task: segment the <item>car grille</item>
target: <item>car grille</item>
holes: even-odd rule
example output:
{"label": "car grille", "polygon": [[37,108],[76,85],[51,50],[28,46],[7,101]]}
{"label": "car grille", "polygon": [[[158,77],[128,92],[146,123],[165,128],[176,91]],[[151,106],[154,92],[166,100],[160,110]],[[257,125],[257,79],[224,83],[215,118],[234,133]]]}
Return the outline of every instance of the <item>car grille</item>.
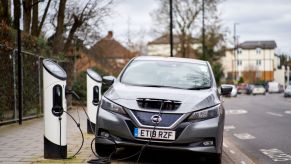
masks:
{"label": "car grille", "polygon": [[[179,108],[181,104],[181,101],[172,100],[158,99],[141,98],[139,98],[135,101],[137,101],[139,107],[145,109],[160,109],[162,105],[162,111],[163,110],[175,110]],[[162,104],[162,102],[163,103],[163,107]]]}
{"label": "car grille", "polygon": [[[152,122],[151,117],[154,115],[158,115],[158,113],[152,112],[134,111],[132,111],[134,115],[137,119],[142,125],[152,126],[156,126],[156,123]],[[158,126],[163,127],[169,127],[175,123],[182,115],[182,114],[163,113],[162,113],[161,116],[162,120],[161,121],[158,125]]]}

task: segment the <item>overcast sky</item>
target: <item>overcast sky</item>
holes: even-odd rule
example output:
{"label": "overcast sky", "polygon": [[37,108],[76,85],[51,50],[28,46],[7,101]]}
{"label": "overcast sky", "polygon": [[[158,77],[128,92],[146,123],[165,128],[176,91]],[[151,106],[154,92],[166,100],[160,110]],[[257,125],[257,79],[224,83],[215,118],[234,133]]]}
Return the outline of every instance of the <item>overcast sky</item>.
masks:
{"label": "overcast sky", "polygon": [[[274,40],[277,42],[278,50],[291,54],[291,0],[226,0],[219,5],[220,17],[224,26],[229,29],[229,40],[233,35],[233,24],[238,22],[237,29],[237,34],[239,37],[239,43],[248,40]],[[151,34],[152,18],[151,20],[150,14],[158,5],[157,0],[120,0],[115,7],[115,13],[107,23],[108,30],[113,30],[116,40],[125,41],[128,27],[130,27],[132,38],[142,31],[145,36],[145,40],[149,41],[153,39],[154,35]],[[104,30],[104,35],[107,33]]]}

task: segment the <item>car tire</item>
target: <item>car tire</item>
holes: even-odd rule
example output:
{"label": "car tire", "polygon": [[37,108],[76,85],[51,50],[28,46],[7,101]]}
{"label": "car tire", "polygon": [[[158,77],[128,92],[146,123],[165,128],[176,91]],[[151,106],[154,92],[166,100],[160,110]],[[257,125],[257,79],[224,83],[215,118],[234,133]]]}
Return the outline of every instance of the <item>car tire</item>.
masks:
{"label": "car tire", "polygon": [[221,164],[222,156],[222,154],[220,153],[216,154],[211,154],[209,160],[210,158],[210,162],[213,164]]}

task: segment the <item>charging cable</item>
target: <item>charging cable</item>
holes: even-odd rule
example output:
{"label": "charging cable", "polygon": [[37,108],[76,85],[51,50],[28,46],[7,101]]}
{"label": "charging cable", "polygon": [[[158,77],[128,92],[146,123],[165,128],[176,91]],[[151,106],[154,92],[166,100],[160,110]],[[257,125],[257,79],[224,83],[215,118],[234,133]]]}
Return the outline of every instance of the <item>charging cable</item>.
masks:
{"label": "charging cable", "polygon": [[[96,136],[92,139],[90,147],[92,152],[98,159],[94,159],[87,162],[89,163],[96,164],[106,164],[110,163],[111,159],[111,158],[116,151],[117,148],[115,146],[115,151],[112,152],[109,156],[110,157],[102,157],[97,154],[93,149],[93,144],[97,137],[98,138],[105,138],[102,136],[98,136],[100,135]],[[139,151],[134,154],[127,157],[116,159],[114,160],[118,161],[122,161],[136,156],[139,155],[137,160],[136,163],[138,163],[141,157],[144,150],[151,142],[153,138],[153,133],[156,129],[160,122],[157,122],[154,127],[150,138],[148,142],[143,145]],[[81,100],[77,93],[76,92],[72,90],[68,90],[68,94],[72,94],[81,104],[81,106],[88,120],[91,122],[87,112],[86,111],[84,107],[85,105]],[[81,147],[79,149],[75,155],[73,155],[73,157],[78,154],[81,149],[83,145],[84,141],[83,133],[80,127],[80,123],[77,123],[77,122],[69,113],[65,112],[66,113],[72,118],[77,125],[80,130],[83,139]],[[97,110],[97,114],[96,127],[99,127],[99,123],[98,119],[99,115],[99,111],[100,105],[98,104]],[[164,101],[161,102],[161,107],[160,107],[158,116],[161,116],[162,114],[162,110],[164,103]],[[90,122],[89,126],[90,124],[91,131],[95,132],[94,131],[92,126]],[[113,142],[116,144],[114,140],[110,140]],[[107,138],[105,139],[109,139],[109,140],[111,139]],[[66,92],[67,94],[67,89]]]}
{"label": "charging cable", "polygon": [[[137,160],[136,163],[138,163],[142,154],[144,150],[151,142],[153,138],[153,132],[155,131],[157,126],[158,126],[160,122],[156,122],[154,127],[149,141],[145,144],[144,145],[141,149]],[[161,116],[163,114],[161,113],[164,103],[164,101],[161,102],[161,107],[160,107],[158,116]]]}
{"label": "charging cable", "polygon": [[[93,143],[98,137],[94,137],[92,141],[91,142],[91,149],[92,153],[99,159],[96,159],[88,161],[88,163],[92,163],[105,164],[110,163],[111,156],[113,155],[115,151],[112,153],[111,153],[109,157],[101,157],[97,155],[98,154],[94,152],[92,145]],[[66,94],[70,94],[74,96],[73,97],[81,103],[82,110],[83,110],[88,120],[91,122],[87,112],[86,111],[84,107],[85,107],[85,105],[81,100],[78,94],[74,91],[70,89],[66,88]],[[81,146],[75,155],[71,156],[73,157],[78,154],[83,146],[84,140],[83,133],[80,127],[80,123],[77,123],[77,122],[70,114],[66,112],[74,121],[77,125],[80,130],[80,131],[82,135],[82,144]],[[90,122],[90,125],[91,131],[94,131],[92,126]],[[79,122],[80,122],[80,118],[79,113],[78,111]]]}
{"label": "charging cable", "polygon": [[74,119],[72,115],[65,111],[64,112],[69,116],[70,116],[77,126],[80,132],[82,137],[82,141],[81,145],[76,153],[72,156],[67,158],[67,159],[71,159],[74,158],[78,153],[79,155],[79,153],[82,148],[84,144],[84,136],[82,131],[80,127],[80,123],[79,123]]}
{"label": "charging cable", "polygon": [[[79,155],[79,153],[82,148],[84,144],[84,135],[80,126],[80,117],[78,109],[77,108],[78,118],[79,122],[76,121],[76,120],[71,114],[64,110],[62,111],[65,113],[72,119],[77,126],[80,132],[82,137],[82,141],[81,145],[75,154],[67,158],[67,159],[71,159],[75,157],[78,153]],[[72,90],[66,88],[66,95],[70,94],[77,99],[80,100],[80,97]],[[61,117],[59,117],[60,123],[60,145],[61,143]]]}
{"label": "charging cable", "polygon": [[[91,149],[93,153],[98,159],[88,161],[88,163],[97,164],[102,164],[103,162],[106,163],[110,163],[112,155],[116,152],[116,147],[115,149],[110,156],[106,158],[98,156],[93,150],[93,146],[92,148],[93,142],[99,137],[103,137],[101,136],[96,136],[91,142]],[[152,133],[150,138],[148,142],[143,145],[139,151],[134,154],[127,157],[116,159],[113,160],[120,161],[121,161],[129,159],[138,155],[139,155],[137,161],[136,159],[136,163],[138,163],[141,157],[144,150],[151,142],[153,138],[153,134],[154,133]],[[97,110],[97,114],[96,119],[97,117],[96,124],[97,130],[99,127],[99,123],[98,119],[99,115],[99,110],[100,106],[98,106]],[[161,104],[161,106],[159,110],[158,116],[161,116],[162,114],[162,110],[164,103],[164,101],[162,101]],[[156,130],[156,127],[160,124],[158,123],[160,122],[156,123],[153,129],[153,132]],[[85,113],[87,112],[83,109]],[[113,139],[112,141],[115,143],[115,142]],[[105,138],[108,139],[110,138]],[[88,118],[89,120],[89,117]]]}

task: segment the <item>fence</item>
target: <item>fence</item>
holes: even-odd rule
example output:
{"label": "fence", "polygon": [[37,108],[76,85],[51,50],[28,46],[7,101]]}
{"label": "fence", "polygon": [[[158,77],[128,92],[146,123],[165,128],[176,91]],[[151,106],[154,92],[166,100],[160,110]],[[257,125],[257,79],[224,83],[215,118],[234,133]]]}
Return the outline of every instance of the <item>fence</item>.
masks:
{"label": "fence", "polygon": [[[0,45],[0,124],[2,124],[10,122],[14,122],[18,121],[18,86],[17,88],[18,80],[18,74],[17,67],[18,61],[17,54],[17,50]],[[45,57],[27,52],[21,52],[22,68],[22,86],[23,92],[23,108],[22,113],[23,119],[42,116],[43,113],[42,108],[43,101],[42,86],[42,62]],[[61,62],[60,64],[66,68],[67,62],[59,61],[54,60],[57,62]]]}

